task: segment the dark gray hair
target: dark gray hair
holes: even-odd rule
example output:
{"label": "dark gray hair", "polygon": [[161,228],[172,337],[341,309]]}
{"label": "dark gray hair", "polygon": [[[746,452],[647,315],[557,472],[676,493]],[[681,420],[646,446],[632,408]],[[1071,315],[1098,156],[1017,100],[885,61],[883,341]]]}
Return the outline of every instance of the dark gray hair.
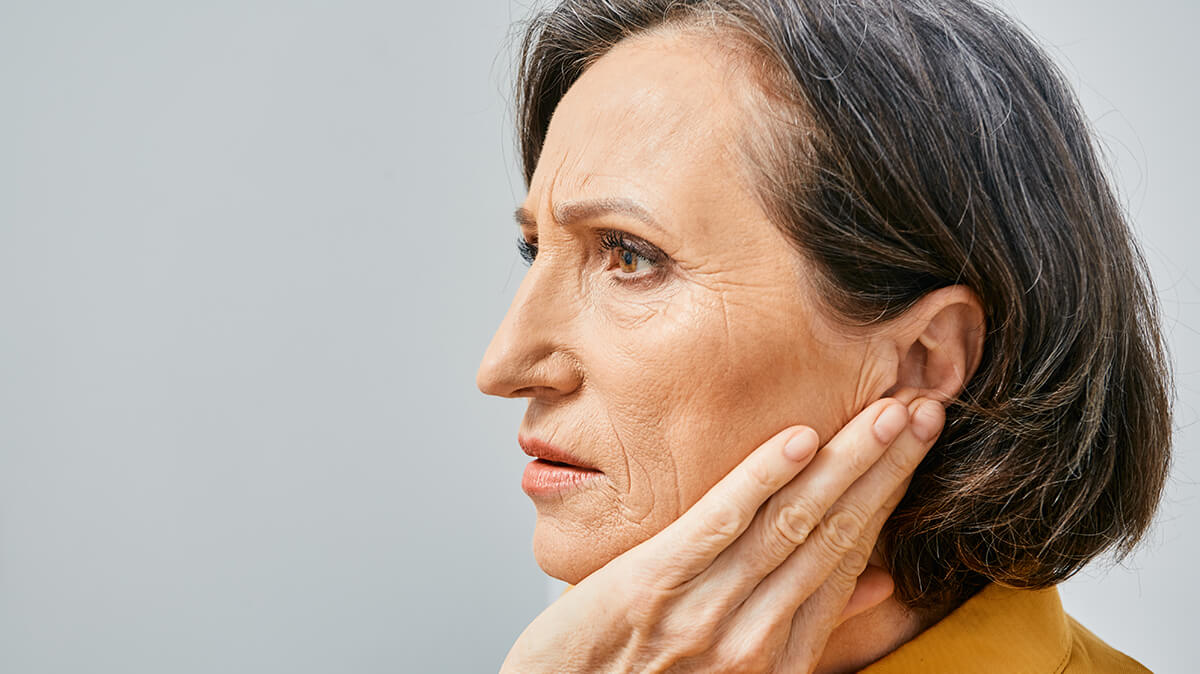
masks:
{"label": "dark gray hair", "polygon": [[880,536],[899,598],[914,609],[956,605],[989,582],[1033,589],[1058,583],[1105,550],[1128,554],[1151,523],[1170,466],[1171,378],[1148,270],[1098,157],[1091,133],[1068,84],[1038,45],[1001,11],[970,0],[567,0],[534,16],[523,32],[517,84],[520,154],[528,188],[555,105],[585,69],[621,39],[654,31],[681,30],[706,34],[751,67],[757,86],[748,98],[758,107],[739,143],[767,214],[820,273],[816,283],[831,314],[851,326],[894,319],[931,290],[960,283],[971,287],[984,303],[988,328],[981,366],[947,410],[947,426]]}

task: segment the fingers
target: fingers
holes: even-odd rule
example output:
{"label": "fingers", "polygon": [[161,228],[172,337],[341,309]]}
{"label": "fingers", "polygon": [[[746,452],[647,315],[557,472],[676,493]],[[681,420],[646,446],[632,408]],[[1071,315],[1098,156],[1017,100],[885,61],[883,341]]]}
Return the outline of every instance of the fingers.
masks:
{"label": "fingers", "polygon": [[[892,594],[894,587],[890,574],[878,567],[869,567],[867,562],[878,536],[892,509],[885,506],[880,508],[872,518],[867,531],[850,554],[846,555],[834,571],[792,615],[790,633],[784,651],[782,663],[802,662],[813,663],[818,661],[833,630],[847,618],[875,605]],[[906,479],[889,500],[899,501],[907,487]],[[794,667],[785,666],[782,671],[795,671]]]}
{"label": "fingers", "polygon": [[[702,659],[708,672],[726,669],[721,663],[756,663],[757,671],[775,671],[773,664],[792,654],[804,658],[800,663],[814,664],[842,614],[871,605],[891,589],[888,577],[863,573],[881,527],[903,495],[912,472],[932,444],[945,418],[940,403],[926,409],[918,397],[907,406],[891,398],[875,402],[857,415],[818,451],[816,432],[800,425],[783,430],[759,446],[671,525],[621,557],[620,574],[638,588],[640,600],[628,610],[645,614],[645,633],[667,635],[663,643],[684,644],[683,654]],[[856,605],[850,603],[861,574],[863,581]]]}
{"label": "fingers", "polygon": [[[904,493],[895,491],[902,484],[906,484],[919,464],[933,444],[944,423],[945,413],[943,405],[930,399],[919,399],[910,404],[911,423],[900,436],[891,450],[882,456],[875,466],[854,483],[832,507],[830,517],[834,517],[842,512],[849,513],[848,519],[866,519],[854,517],[865,513],[869,516],[878,507],[885,507],[889,512],[898,504]],[[830,549],[831,556],[837,551]]]}
{"label": "fingers", "polygon": [[[892,399],[882,399],[866,408],[846,425],[818,452],[811,465],[800,475],[778,491],[758,513],[746,532],[716,559],[706,574],[720,579],[718,585],[735,594],[748,595],[752,588],[786,559],[805,541],[826,516],[826,512],[857,479],[877,462],[908,423],[909,413],[905,406]],[[851,519],[861,511],[839,516],[851,527],[854,538],[845,543],[846,548],[857,539],[857,520]],[[859,517],[864,524],[871,514],[868,510]],[[842,529],[834,527],[832,534]]]}
{"label": "fingers", "polygon": [[[791,663],[815,663],[820,659],[831,633],[847,616],[876,604],[891,595],[894,587],[891,576],[880,568],[866,566],[866,559],[891,511],[881,508],[876,517],[872,517],[870,529],[852,555],[848,555],[835,572],[828,577],[792,615],[791,627],[781,660],[786,671],[799,670]],[[860,576],[864,576],[864,583],[871,583],[861,594],[857,590]],[[867,606],[850,607],[856,596]],[[874,572],[863,573],[869,568],[874,568]]]}
{"label": "fingers", "polygon": [[744,532],[763,503],[809,464],[819,444],[817,433],[809,427],[793,426],[775,435],[756,449],[706,493],[701,499],[650,541],[655,541],[672,561],[671,569],[662,580],[668,588],[695,577],[711,564],[714,559]]}
{"label": "fingers", "polygon": [[[866,565],[881,527],[903,496],[913,472],[934,442],[944,422],[944,409],[939,402],[919,398],[910,404],[912,420],[882,457],[836,500],[805,545],[800,547],[761,582],[742,608],[752,614],[772,615],[782,610],[794,612],[829,578],[835,589],[852,590],[858,575]],[[842,608],[840,604],[833,614],[835,619]]]}
{"label": "fingers", "polygon": [[[867,565],[874,542],[890,511],[881,508],[872,519],[868,530],[851,553],[845,556],[834,573],[825,578],[814,578],[816,588],[796,610],[786,598],[772,597],[758,592],[731,617],[730,633],[754,635],[761,625],[783,625],[784,632],[773,651],[773,661],[770,671],[793,672],[811,671],[820,658],[830,633],[844,619],[838,614],[845,615],[856,598],[863,606],[869,607],[890,595],[893,588],[891,577],[881,569]],[[903,493],[904,485],[899,490],[897,496]]]}

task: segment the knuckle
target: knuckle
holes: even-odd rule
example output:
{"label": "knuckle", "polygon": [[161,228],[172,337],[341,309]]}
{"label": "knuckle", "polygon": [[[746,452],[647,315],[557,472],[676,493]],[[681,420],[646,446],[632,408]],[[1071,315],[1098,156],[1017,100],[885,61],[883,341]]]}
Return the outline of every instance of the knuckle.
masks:
{"label": "knuckle", "polygon": [[823,538],[830,551],[839,556],[844,555],[853,548],[866,525],[867,518],[858,508],[846,506],[837,510],[826,519],[822,526]]}
{"label": "knuckle", "polygon": [[735,505],[731,503],[720,503],[705,511],[701,518],[701,530],[700,535],[705,538],[721,541],[731,539],[737,536],[741,528],[741,514]]}
{"label": "knuckle", "polygon": [[651,602],[639,601],[626,605],[624,615],[626,623],[635,629],[640,629],[647,625],[655,625],[660,619],[662,614],[659,606]]}
{"label": "knuckle", "polygon": [[667,609],[658,612],[656,621],[652,624],[643,623],[638,626],[644,634],[649,634],[653,637],[649,642],[655,644],[655,650],[668,650],[672,657],[668,659],[706,657],[720,646],[728,618],[734,607],[727,601],[720,598],[713,600],[701,600],[693,594],[689,597],[678,596]]}
{"label": "knuckle", "polygon": [[745,643],[745,648],[750,652],[748,658],[754,666],[756,671],[767,671],[771,669],[771,665],[776,661],[784,645],[780,639],[777,626],[772,624],[768,621],[763,621],[760,627],[752,632]]}
{"label": "knuckle", "polygon": [[776,479],[764,462],[760,461],[751,461],[746,467],[746,475],[754,491],[759,492],[773,492],[776,488]]}
{"label": "knuckle", "polygon": [[749,674],[767,671],[771,663],[764,649],[755,647],[752,641],[735,641],[724,640],[716,648],[715,659],[719,665],[719,671],[724,672]]}
{"label": "knuckle", "polygon": [[648,633],[653,631],[662,621],[666,614],[666,609],[663,604],[649,600],[642,600],[627,603],[623,607],[624,611],[620,615],[632,630],[639,633]]}
{"label": "knuckle", "polygon": [[[660,563],[645,563],[628,565],[625,575],[623,591],[629,592],[624,596],[644,598],[648,597],[656,599],[661,596],[668,595],[686,582],[687,575],[686,570],[676,567],[673,559]],[[656,607],[655,602],[640,601],[635,603],[637,609],[650,610]]]}
{"label": "knuckle", "polygon": [[714,606],[707,602],[698,605],[688,604],[683,610],[674,612],[666,616],[659,627],[664,635],[664,644],[669,644],[671,649],[681,657],[710,659],[721,647],[724,628],[724,621],[731,609],[727,606]]}
{"label": "knuckle", "polygon": [[864,474],[875,463],[875,458],[871,453],[863,451],[863,448],[854,446],[848,446],[842,453],[841,459],[845,464],[851,473],[858,475]]}
{"label": "knuckle", "polygon": [[682,658],[699,656],[711,651],[718,643],[716,633],[701,622],[694,620],[682,621],[674,620],[662,628],[663,637],[661,641],[662,647],[668,648],[678,657]]}
{"label": "knuckle", "polygon": [[856,588],[858,574],[848,571],[844,567],[839,567],[838,573],[834,574],[830,577],[831,588],[837,595],[843,595],[851,593]]}
{"label": "knuckle", "polygon": [[864,571],[869,561],[869,552],[861,546],[857,546],[846,552],[841,565],[842,572],[851,580],[855,578]]}
{"label": "knuckle", "polygon": [[691,628],[697,632],[705,643],[712,644],[716,639],[722,626],[729,615],[733,607],[723,601],[705,601],[697,608],[695,621]]}
{"label": "knuckle", "polygon": [[820,519],[820,513],[817,504],[807,497],[800,497],[780,508],[775,520],[776,533],[793,546],[799,546],[807,539],[815,525]]}
{"label": "knuckle", "polygon": [[880,460],[882,464],[882,468],[892,478],[898,480],[910,473],[912,469],[908,454],[904,452],[902,447],[893,447],[883,454]]}

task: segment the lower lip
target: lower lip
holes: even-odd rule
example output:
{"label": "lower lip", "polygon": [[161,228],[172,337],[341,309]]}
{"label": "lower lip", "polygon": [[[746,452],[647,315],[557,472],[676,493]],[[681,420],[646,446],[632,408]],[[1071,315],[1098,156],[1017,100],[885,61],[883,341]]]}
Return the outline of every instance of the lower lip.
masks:
{"label": "lower lip", "polygon": [[600,471],[551,463],[541,459],[536,459],[528,463],[524,471],[522,481],[522,488],[529,496],[552,494],[571,489],[602,475]]}

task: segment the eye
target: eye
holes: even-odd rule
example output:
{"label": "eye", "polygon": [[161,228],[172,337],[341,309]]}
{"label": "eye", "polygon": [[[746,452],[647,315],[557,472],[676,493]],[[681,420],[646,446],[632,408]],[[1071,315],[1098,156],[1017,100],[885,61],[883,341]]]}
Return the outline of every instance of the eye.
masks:
{"label": "eye", "polygon": [[527,266],[532,264],[537,254],[537,244],[536,239],[532,242],[527,241],[522,235],[518,235],[516,242],[517,248],[520,255]]}
{"label": "eye", "polygon": [[[623,282],[648,282],[657,277],[665,262],[667,256],[652,245],[614,230],[604,230],[600,242],[601,248],[610,252],[610,257],[616,257],[615,261],[623,273],[615,275]],[[644,273],[638,273],[640,269],[649,270]]]}
{"label": "eye", "polygon": [[[669,258],[655,246],[649,243],[614,230],[603,230],[600,240],[601,249],[609,252],[609,261],[614,261],[623,273],[616,275],[621,283],[650,283],[657,279]],[[538,239],[526,240],[523,235],[518,235],[516,242],[517,249],[526,266],[531,266],[538,254]]]}
{"label": "eye", "polygon": [[631,250],[624,248],[612,249],[615,253],[618,264],[621,270],[627,274],[635,274],[639,269],[639,261],[644,261],[648,264],[640,266],[645,267],[652,266],[653,261]]}

